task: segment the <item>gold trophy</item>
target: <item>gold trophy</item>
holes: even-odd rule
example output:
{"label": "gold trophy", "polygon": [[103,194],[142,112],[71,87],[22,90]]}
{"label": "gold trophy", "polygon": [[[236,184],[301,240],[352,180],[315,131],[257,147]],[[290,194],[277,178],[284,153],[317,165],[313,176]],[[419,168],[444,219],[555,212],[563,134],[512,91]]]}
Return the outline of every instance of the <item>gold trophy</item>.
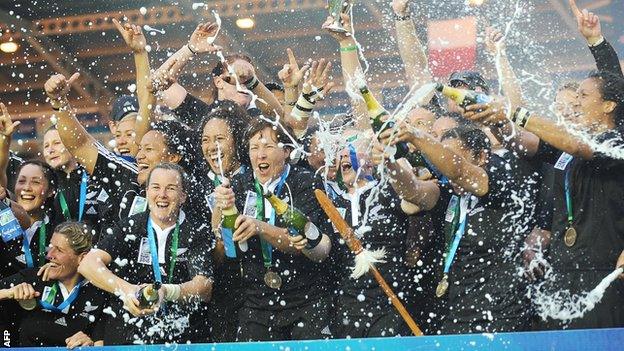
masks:
{"label": "gold trophy", "polygon": [[340,15],[343,13],[349,13],[352,6],[352,2],[355,0],[327,0],[330,15],[334,18],[334,23],[331,24],[328,29],[335,32],[342,33],[346,33],[347,31],[342,25]]}

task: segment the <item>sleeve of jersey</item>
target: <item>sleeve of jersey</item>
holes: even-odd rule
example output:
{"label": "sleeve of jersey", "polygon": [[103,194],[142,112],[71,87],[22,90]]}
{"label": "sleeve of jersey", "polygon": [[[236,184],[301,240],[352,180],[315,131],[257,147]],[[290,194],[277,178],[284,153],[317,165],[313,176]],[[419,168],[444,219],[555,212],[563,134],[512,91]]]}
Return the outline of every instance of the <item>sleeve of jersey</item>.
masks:
{"label": "sleeve of jersey", "polygon": [[125,188],[124,184],[136,181],[138,171],[136,163],[127,161],[121,157],[116,155],[99,143],[96,143],[98,154],[92,177],[109,195],[120,200],[122,193]]}
{"label": "sleeve of jersey", "polygon": [[23,283],[27,283],[32,284],[38,281],[36,273],[36,269],[30,268],[26,268],[17,273],[7,277],[0,280],[0,289],[7,289],[19,284]]}
{"label": "sleeve of jersey", "polygon": [[133,240],[139,240],[131,232],[128,228],[124,228],[121,223],[117,223],[112,228],[112,233],[108,233],[108,235],[103,235],[97,245],[97,248],[108,253],[114,261],[118,258],[122,257],[126,257],[129,246],[128,241]]}
{"label": "sleeve of jersey", "polygon": [[310,174],[304,173],[306,177],[302,176],[297,182],[297,192],[294,193],[291,200],[294,206],[301,211],[317,226],[321,233],[330,235],[334,232],[328,218],[318,202],[314,193],[316,189],[324,190],[321,178],[319,177],[314,177]]}
{"label": "sleeve of jersey", "polygon": [[208,111],[209,105],[189,93],[188,92],[184,100],[176,109],[171,111],[179,118],[181,122],[187,125],[192,128],[198,128],[202,118]]}
{"label": "sleeve of jersey", "polygon": [[190,276],[194,277],[200,275],[212,279],[214,275],[213,270],[213,264],[212,257],[214,245],[213,244],[214,240],[209,225],[203,222],[194,232],[194,243],[192,246],[191,250],[189,270]]}

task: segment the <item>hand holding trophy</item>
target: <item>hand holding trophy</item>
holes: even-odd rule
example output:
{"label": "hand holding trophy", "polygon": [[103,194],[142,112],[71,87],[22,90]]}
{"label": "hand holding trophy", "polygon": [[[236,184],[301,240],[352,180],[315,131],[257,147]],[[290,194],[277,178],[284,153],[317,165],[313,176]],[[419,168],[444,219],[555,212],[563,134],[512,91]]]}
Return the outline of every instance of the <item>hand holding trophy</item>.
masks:
{"label": "hand holding trophy", "polygon": [[327,28],[328,30],[340,33],[344,33],[348,32],[341,23],[341,13],[348,14],[352,6],[354,0],[328,0],[328,8],[330,15],[336,20]]}

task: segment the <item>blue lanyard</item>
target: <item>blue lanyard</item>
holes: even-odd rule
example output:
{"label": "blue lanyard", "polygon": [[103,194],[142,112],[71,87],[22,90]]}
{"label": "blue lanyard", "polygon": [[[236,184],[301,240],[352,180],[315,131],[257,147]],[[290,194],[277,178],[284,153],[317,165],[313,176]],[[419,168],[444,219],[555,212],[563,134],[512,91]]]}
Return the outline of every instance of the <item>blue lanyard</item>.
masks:
{"label": "blue lanyard", "polygon": [[86,170],[83,170],[82,175],[82,177],[80,187],[79,209],[79,213],[78,220],[79,222],[82,221],[86,199],[87,190],[88,176]]}
{"label": "blue lanyard", "polygon": [[[468,208],[468,203],[465,203],[465,206],[462,206],[462,202],[466,201],[467,202],[471,199],[462,197],[460,200],[460,223],[458,229],[455,234],[452,244],[445,260],[444,271],[445,274],[448,274],[459,246],[461,240],[465,231],[468,215],[467,216]],[[464,211],[462,211],[462,207],[465,207]]]}
{"label": "blue lanyard", "polygon": [[[45,262],[45,258],[46,234],[46,229],[45,218],[41,223],[41,224],[38,230],[38,235],[39,251],[38,256],[39,262],[39,266],[43,266]],[[30,242],[28,239],[27,233],[23,232],[22,248],[24,253],[27,268],[34,268],[34,261],[30,247]]]}
{"label": "blue lanyard", "polygon": [[34,264],[32,254],[30,248],[30,244],[26,233],[23,233],[22,248],[23,251],[25,256],[26,266],[29,268],[33,268]]}
{"label": "blue lanyard", "polygon": [[[260,220],[265,220],[264,205],[264,200],[260,185],[257,179],[255,179],[255,187],[257,196],[256,205],[256,218]],[[271,267],[272,263],[272,254],[273,248],[271,244],[267,241],[261,238],[260,237],[261,249],[263,257],[263,262],[265,267]],[[284,170],[277,185],[275,193],[276,197],[280,194],[287,177],[290,171],[290,166],[286,165],[287,168]],[[275,226],[275,211],[271,209],[271,215],[268,222],[271,225]]]}
{"label": "blue lanyard", "polygon": [[[48,302],[42,299],[38,300],[40,305],[43,309],[50,310],[53,312],[60,313],[66,308],[72,304],[78,296],[81,287],[85,284],[86,280],[82,280],[73,288],[69,296],[62,303],[57,306],[55,306]],[[51,300],[53,301],[54,296]]]}
{"label": "blue lanyard", "polygon": [[571,225],[574,220],[572,204],[571,187],[571,182],[570,177],[571,179],[572,162],[570,162],[565,172],[564,182],[564,186],[566,203],[567,216],[568,224]]}

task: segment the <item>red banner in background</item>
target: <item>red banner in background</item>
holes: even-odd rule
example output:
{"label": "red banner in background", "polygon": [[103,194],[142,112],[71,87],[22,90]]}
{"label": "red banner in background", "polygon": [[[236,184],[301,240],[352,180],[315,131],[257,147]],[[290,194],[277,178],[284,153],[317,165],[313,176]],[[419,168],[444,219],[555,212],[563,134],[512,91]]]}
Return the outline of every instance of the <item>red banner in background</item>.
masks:
{"label": "red banner in background", "polygon": [[433,76],[447,78],[453,71],[470,70],[474,70],[476,59],[476,37],[477,33],[475,16],[457,19],[434,21],[428,21],[428,50],[429,66]]}

